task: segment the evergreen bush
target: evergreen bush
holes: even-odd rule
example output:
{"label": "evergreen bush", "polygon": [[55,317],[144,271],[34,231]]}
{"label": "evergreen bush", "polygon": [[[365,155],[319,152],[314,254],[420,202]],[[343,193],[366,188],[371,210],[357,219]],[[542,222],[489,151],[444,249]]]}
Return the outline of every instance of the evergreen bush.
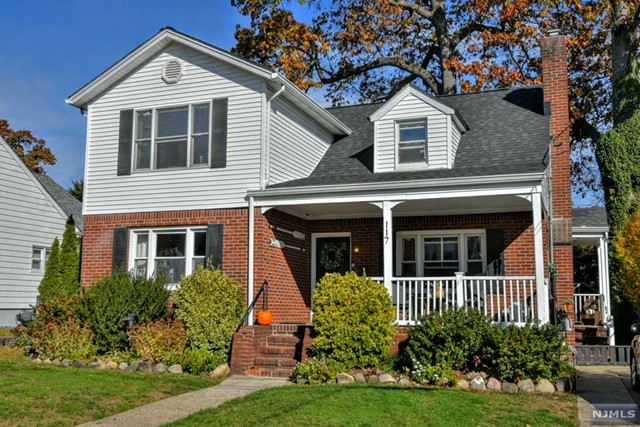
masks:
{"label": "evergreen bush", "polygon": [[125,318],[133,312],[137,323],[146,323],[167,317],[167,304],[170,293],[166,288],[164,277],[148,278],[134,276],[121,269],[111,277],[106,277],[100,280],[89,288],[81,300],[80,314],[82,320],[89,324],[96,336],[95,342],[101,352],[110,352],[127,350],[129,346],[129,340]]}
{"label": "evergreen bush", "polygon": [[44,276],[40,283],[38,290],[41,304],[52,300],[57,296],[57,291],[60,281],[60,244],[58,238],[55,238],[52,244],[51,250],[46,264]]}
{"label": "evergreen bush", "polygon": [[356,368],[376,367],[387,362],[396,329],[391,323],[395,318],[395,312],[389,294],[383,285],[365,277],[360,277],[355,273],[351,272],[344,275],[336,274],[327,274],[320,281],[313,294],[314,304],[313,326],[316,335],[312,345],[312,352],[321,358],[330,359],[342,365],[347,369]]}
{"label": "evergreen bush", "polygon": [[66,225],[61,245],[57,238],[54,239],[45,270],[45,273],[39,286],[40,302],[42,303],[54,300],[61,297],[66,298],[72,297],[79,294],[81,288],[79,281],[79,266],[80,262],[79,243],[76,234],[75,226],[72,220],[69,220]]}
{"label": "evergreen bush", "polygon": [[176,317],[184,323],[192,348],[208,351],[225,360],[228,355],[233,335],[239,325],[243,312],[243,302],[244,298],[241,284],[233,280],[220,270],[200,266],[193,274],[180,280],[180,285],[174,294]]}

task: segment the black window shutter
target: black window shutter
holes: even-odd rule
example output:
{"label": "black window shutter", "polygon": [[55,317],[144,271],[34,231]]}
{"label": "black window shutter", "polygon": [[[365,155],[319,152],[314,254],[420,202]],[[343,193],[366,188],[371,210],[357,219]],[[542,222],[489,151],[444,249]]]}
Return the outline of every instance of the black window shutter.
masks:
{"label": "black window shutter", "polygon": [[486,229],[487,247],[487,265],[491,267],[487,272],[488,275],[502,275],[504,272],[503,257],[502,255],[505,249],[504,232],[502,229]]}
{"label": "black window shutter", "polygon": [[130,175],[131,171],[132,136],[133,132],[133,124],[134,110],[124,110],[120,112],[119,136],[117,174],[119,176],[126,175]]}
{"label": "black window shutter", "polygon": [[227,146],[227,121],[228,99],[224,99],[217,99],[213,100],[212,117],[213,134],[212,143],[210,168],[226,168]]}
{"label": "black window shutter", "polygon": [[211,266],[222,270],[223,260],[223,240],[224,224],[211,224],[207,226],[207,233],[205,257],[205,266],[210,266],[208,262],[211,262]]}
{"label": "black window shutter", "polygon": [[113,259],[112,273],[113,275],[118,268],[126,268],[127,256],[127,252],[128,228],[114,228],[113,251]]}

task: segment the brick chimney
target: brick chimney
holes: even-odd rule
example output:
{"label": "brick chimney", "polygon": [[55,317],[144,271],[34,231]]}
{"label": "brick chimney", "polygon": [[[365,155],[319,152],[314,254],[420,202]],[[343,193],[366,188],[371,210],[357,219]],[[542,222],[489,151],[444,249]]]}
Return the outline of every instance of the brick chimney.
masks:
{"label": "brick chimney", "polygon": [[[554,254],[554,263],[556,267],[556,292],[557,296],[556,307],[561,308],[564,302],[569,299],[573,301],[574,295],[573,270],[572,225],[571,153],[568,74],[566,37],[562,35],[556,30],[549,33],[541,42],[542,74],[545,107],[550,107],[550,133],[552,138],[551,149],[552,175],[551,187],[552,191],[552,223]],[[574,340],[574,333],[569,339],[571,345]]]}

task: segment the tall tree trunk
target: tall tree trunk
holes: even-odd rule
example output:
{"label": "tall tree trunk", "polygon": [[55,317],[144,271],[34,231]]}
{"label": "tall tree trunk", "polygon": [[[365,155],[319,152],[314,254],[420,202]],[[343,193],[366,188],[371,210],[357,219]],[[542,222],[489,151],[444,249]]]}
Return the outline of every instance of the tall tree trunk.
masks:
{"label": "tall tree trunk", "polygon": [[439,58],[439,64],[441,72],[441,81],[438,86],[438,95],[447,95],[457,93],[457,80],[455,70],[447,67],[447,62],[452,59],[455,52],[452,47],[451,38],[448,27],[444,4],[439,4],[434,10],[434,14],[431,20],[433,24],[438,45],[437,49]]}
{"label": "tall tree trunk", "polygon": [[611,40],[612,46],[612,71],[613,97],[614,125],[617,123],[616,112],[619,111],[620,102],[626,95],[624,87],[620,83],[621,79],[629,72],[631,64],[636,55],[636,36],[637,24],[634,19],[635,11],[628,5],[626,1],[613,1]]}

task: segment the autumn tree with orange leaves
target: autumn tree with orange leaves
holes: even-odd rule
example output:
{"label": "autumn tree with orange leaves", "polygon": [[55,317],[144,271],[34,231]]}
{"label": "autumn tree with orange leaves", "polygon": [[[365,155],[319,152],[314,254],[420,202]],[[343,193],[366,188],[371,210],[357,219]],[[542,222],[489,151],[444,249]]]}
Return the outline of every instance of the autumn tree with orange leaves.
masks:
{"label": "autumn tree with orange leaves", "polygon": [[0,137],[4,139],[11,148],[25,164],[31,170],[38,173],[44,173],[43,165],[56,165],[56,158],[49,148],[45,146],[46,141],[35,137],[30,130],[12,130],[9,123],[6,119],[0,119]]}
{"label": "autumn tree with orange leaves", "polygon": [[[575,151],[580,153],[583,148],[591,148],[612,120],[612,105],[618,98],[611,80],[626,73],[637,49],[638,0],[620,1],[608,0],[359,0],[232,0],[232,4],[243,14],[251,18],[250,27],[236,27],[237,44],[234,52],[280,71],[303,90],[322,87],[332,104],[339,105],[354,102],[373,102],[387,99],[408,83],[413,82],[438,95],[491,89],[540,82],[540,38],[551,29],[558,29],[568,37],[571,107]],[[594,187],[594,177],[585,166],[594,164],[589,150],[574,166],[575,183],[585,190]],[[306,7],[313,18],[297,20],[293,10]]]}

